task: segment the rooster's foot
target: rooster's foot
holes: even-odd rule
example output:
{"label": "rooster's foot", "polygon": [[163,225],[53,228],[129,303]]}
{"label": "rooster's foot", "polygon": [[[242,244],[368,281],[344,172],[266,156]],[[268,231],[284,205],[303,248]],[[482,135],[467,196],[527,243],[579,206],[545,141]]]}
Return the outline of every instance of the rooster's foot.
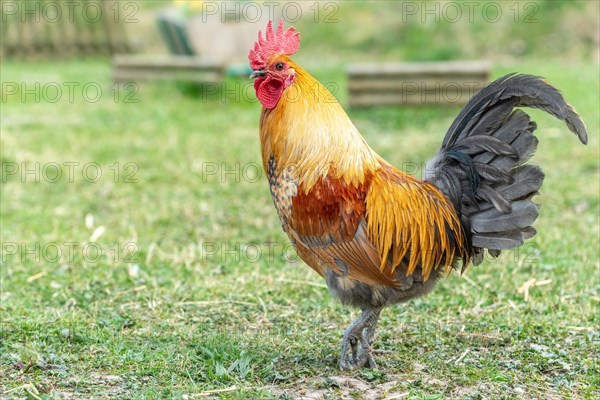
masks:
{"label": "rooster's foot", "polygon": [[376,369],[377,367],[371,354],[371,347],[364,338],[362,332],[358,334],[352,334],[343,339],[342,348],[342,357],[340,358],[339,365],[341,369],[348,370],[353,370],[361,368],[366,365],[370,368]]}
{"label": "rooster's foot", "polygon": [[339,362],[339,367],[344,370],[355,370],[367,366],[373,369],[377,369],[377,366],[372,356],[372,351],[371,346],[373,339],[376,325],[381,309],[363,310],[363,312],[346,330],[343,337],[342,342],[341,356]]}

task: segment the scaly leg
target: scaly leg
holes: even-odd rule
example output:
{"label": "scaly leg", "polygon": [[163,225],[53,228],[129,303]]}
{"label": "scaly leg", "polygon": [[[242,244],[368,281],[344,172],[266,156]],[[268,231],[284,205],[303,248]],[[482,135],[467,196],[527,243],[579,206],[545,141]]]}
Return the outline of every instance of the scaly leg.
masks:
{"label": "scaly leg", "polygon": [[[371,354],[371,346],[375,331],[376,325],[382,308],[376,308],[374,309],[365,309],[348,327],[345,331],[343,336],[341,354],[339,365],[341,369],[358,369],[368,364],[369,367],[374,369],[378,368]],[[352,354],[347,354],[350,349]],[[360,341],[360,348],[357,346]]]}
{"label": "scaly leg", "polygon": [[366,358],[366,362],[369,368],[373,369],[377,369],[377,366],[372,356],[372,350],[371,346],[373,342],[374,337],[376,328],[381,310],[381,308],[372,311],[375,313],[374,317],[370,319],[366,326],[364,330],[365,341],[366,345],[360,350],[364,350],[363,353],[358,355],[359,359]]}

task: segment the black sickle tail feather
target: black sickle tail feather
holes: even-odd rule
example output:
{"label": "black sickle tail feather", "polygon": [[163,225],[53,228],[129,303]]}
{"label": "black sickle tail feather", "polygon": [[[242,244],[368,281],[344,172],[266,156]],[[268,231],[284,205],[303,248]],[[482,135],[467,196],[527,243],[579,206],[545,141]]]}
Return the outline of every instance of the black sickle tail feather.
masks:
{"label": "black sickle tail feather", "polygon": [[532,225],[538,215],[538,206],[530,200],[537,193],[543,182],[544,174],[540,168],[526,163],[537,149],[538,139],[533,135],[536,125],[525,112],[513,108],[523,106],[541,109],[565,122],[570,130],[577,135],[582,143],[587,143],[586,128],[581,118],[565,100],[558,90],[538,76],[509,74],[496,80],[477,93],[459,114],[449,129],[437,154],[427,165],[425,179],[440,188],[452,201],[460,215],[463,226],[470,236],[471,250],[474,264],[481,262],[485,248],[495,257],[503,250],[517,247],[536,233]]}

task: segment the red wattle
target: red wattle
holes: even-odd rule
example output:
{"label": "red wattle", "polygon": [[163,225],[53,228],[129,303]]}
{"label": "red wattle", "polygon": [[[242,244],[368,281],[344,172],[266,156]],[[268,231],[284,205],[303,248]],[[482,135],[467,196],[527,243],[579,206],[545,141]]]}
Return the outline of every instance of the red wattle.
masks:
{"label": "red wattle", "polygon": [[274,79],[270,76],[263,79],[259,79],[255,80],[254,85],[256,92],[257,97],[261,103],[265,108],[271,109],[275,107],[280,99],[284,89],[284,82],[278,79]]}

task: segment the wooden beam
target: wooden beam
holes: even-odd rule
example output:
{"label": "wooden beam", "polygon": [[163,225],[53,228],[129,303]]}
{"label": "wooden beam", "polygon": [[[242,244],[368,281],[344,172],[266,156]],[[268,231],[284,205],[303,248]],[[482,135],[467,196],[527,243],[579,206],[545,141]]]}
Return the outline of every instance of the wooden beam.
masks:
{"label": "wooden beam", "polygon": [[222,78],[224,69],[224,65],[206,60],[200,57],[180,56],[115,56],[113,59],[113,78],[115,82],[146,80],[160,80],[185,81],[205,83],[212,82],[219,82]]}
{"label": "wooden beam", "polygon": [[487,61],[449,61],[447,62],[385,63],[354,64],[348,67],[348,82],[350,106],[398,105],[442,105],[465,104],[473,95],[487,84],[490,78],[491,64]]}

